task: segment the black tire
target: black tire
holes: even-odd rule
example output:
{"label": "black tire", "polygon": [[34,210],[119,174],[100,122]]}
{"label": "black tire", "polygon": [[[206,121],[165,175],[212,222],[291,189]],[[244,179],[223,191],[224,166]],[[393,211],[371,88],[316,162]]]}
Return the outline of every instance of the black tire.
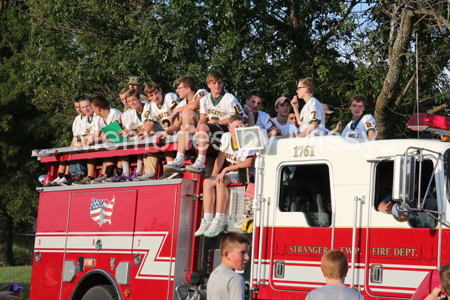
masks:
{"label": "black tire", "polygon": [[84,296],[83,296],[82,300],[117,300],[119,299],[117,295],[116,294],[114,287],[110,285],[98,285],[100,286],[95,286],[88,290]]}

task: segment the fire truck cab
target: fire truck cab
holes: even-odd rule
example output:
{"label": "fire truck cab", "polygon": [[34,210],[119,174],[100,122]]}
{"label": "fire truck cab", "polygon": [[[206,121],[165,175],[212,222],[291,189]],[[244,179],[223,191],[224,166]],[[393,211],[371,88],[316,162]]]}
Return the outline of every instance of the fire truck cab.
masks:
{"label": "fire truck cab", "polygon": [[[328,249],[339,249],[348,255],[349,268],[345,284],[360,291],[366,299],[409,298],[429,272],[450,261],[450,253],[446,251],[448,238],[449,164],[449,143],[430,139],[358,141],[337,136],[306,138],[277,138],[264,145],[264,139],[253,141],[244,137],[253,128],[243,129],[240,146],[258,149],[255,166],[254,195],[246,201],[245,193],[248,183],[230,185],[227,211],[228,229],[246,233],[252,240],[251,259],[243,273],[248,285],[248,299],[304,299],[311,290],[326,285],[320,266],[321,257]],[[193,237],[202,217],[202,182],[206,175],[184,173],[183,178],[162,180],[38,188],[40,195],[30,299],[48,298],[57,299],[203,299],[209,274],[220,262],[219,242],[221,235],[215,238]],[[58,162],[176,150],[176,137],[170,137],[164,144],[152,139],[136,144],[122,144],[108,150],[105,145],[84,149],[75,147],[35,150],[31,153],[48,167],[47,181],[56,177]],[[446,134],[450,123],[438,117],[421,115],[409,124],[412,128]],[[243,231],[238,225],[246,213],[249,199],[253,208],[253,230]],[[392,214],[379,211],[380,204],[391,194],[393,205]],[[211,172],[216,152],[210,150],[207,161],[207,175]]]}

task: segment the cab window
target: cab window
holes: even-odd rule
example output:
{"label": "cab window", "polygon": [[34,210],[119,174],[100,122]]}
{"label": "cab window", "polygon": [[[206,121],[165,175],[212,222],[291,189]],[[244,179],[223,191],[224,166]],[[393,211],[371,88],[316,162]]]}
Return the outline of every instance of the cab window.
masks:
{"label": "cab window", "polygon": [[281,187],[278,205],[281,212],[291,213],[292,212],[300,212],[304,214],[309,226],[314,227],[329,227],[331,224],[331,201],[329,167],[324,164],[316,164],[312,165],[296,165],[283,167],[281,172]]}
{"label": "cab window", "polygon": [[[376,168],[376,176],[374,202],[374,209],[382,213],[382,202],[386,204],[392,199],[392,190],[394,165],[393,161],[379,162]],[[430,160],[425,160],[422,164],[422,170],[420,186],[421,196],[421,202],[425,199],[427,209],[433,208],[433,210],[437,210],[436,184],[433,176],[428,194],[424,197],[434,169],[433,162]],[[434,228],[437,226],[437,222],[425,212],[413,212],[408,222],[409,225],[414,228]],[[418,190],[418,185],[416,185],[415,201],[407,203],[413,208],[417,208]],[[415,170],[419,170],[419,165],[417,165]],[[417,184],[418,182],[418,178],[416,178]]]}

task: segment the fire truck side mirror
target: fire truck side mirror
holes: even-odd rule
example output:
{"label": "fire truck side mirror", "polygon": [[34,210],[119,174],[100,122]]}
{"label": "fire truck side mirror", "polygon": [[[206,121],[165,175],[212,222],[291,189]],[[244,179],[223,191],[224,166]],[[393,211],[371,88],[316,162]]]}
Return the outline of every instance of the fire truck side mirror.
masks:
{"label": "fire truck side mirror", "polygon": [[256,150],[263,149],[268,142],[267,131],[262,129],[258,126],[251,126],[253,127],[237,128],[236,130],[236,134],[238,142],[238,148],[241,150]]}
{"label": "fire truck side mirror", "polygon": [[394,171],[393,175],[392,198],[395,200],[401,200],[407,202],[413,201],[414,197],[415,173],[416,160],[415,156],[411,155],[406,155],[406,162],[404,155],[396,155],[394,162]]}

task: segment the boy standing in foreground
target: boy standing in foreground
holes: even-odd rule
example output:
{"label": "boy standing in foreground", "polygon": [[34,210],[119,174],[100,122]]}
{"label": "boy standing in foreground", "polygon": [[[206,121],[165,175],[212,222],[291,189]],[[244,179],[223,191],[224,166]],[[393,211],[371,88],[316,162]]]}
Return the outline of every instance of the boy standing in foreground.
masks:
{"label": "boy standing in foreground", "polygon": [[350,99],[349,106],[353,116],[351,121],[347,124],[342,133],[342,136],[346,138],[348,137],[353,138],[367,140],[374,140],[376,136],[375,120],[371,114],[367,114],[363,116],[363,112],[364,112],[367,101],[365,97],[361,95],[355,95]]}
{"label": "boy standing in foreground", "polygon": [[[316,84],[313,78],[305,78],[300,80],[297,86],[297,96],[295,96],[291,102],[292,107],[293,106],[300,128],[299,127],[300,132],[299,137],[314,136],[324,135],[325,124],[324,113],[323,108],[321,104],[313,95],[315,91]],[[305,102],[300,114],[298,110],[298,99],[303,99]]]}
{"label": "boy standing in foreground", "polygon": [[440,283],[439,287],[435,287],[431,294],[427,296],[424,300],[433,300],[448,299],[447,293],[450,292],[450,264],[445,264],[447,265],[442,266],[439,273],[440,275]]}
{"label": "boy standing in foreground", "polygon": [[364,299],[361,293],[345,286],[344,283],[348,270],[348,261],[346,255],[341,251],[333,249],[328,251],[322,256],[321,263],[321,268],[327,284],[320,288],[313,290],[307,295],[306,300],[320,300],[324,299],[331,300],[360,300]]}
{"label": "boy standing in foreground", "polygon": [[222,259],[222,263],[211,273],[207,287],[207,299],[222,300],[236,300],[245,298],[245,284],[243,276],[235,272],[244,270],[246,264],[249,259],[249,252],[251,244],[250,240],[244,234],[233,232],[229,232],[222,237],[220,244],[220,251]]}

